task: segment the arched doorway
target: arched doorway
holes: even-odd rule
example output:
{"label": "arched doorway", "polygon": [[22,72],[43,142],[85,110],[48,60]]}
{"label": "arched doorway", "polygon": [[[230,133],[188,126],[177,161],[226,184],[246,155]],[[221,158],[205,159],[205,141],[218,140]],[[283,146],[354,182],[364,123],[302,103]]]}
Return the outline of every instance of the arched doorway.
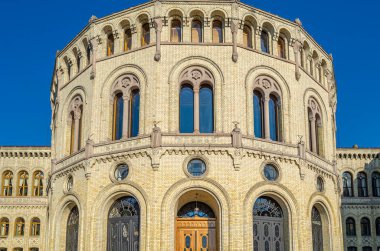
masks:
{"label": "arched doorway", "polygon": [[129,196],[118,199],[111,207],[108,215],[107,246],[107,251],[139,251],[140,222],[140,209],[139,205],[137,201],[134,197]]}
{"label": "arched doorway", "polygon": [[312,235],[313,247],[313,251],[323,251],[323,235],[322,230],[323,228],[321,216],[319,210],[315,207],[312,208],[312,213],[311,217],[312,221]]}
{"label": "arched doorway", "polygon": [[253,212],[253,235],[254,251],[283,251],[285,246],[284,239],[284,215],[281,206],[273,199],[269,197],[259,197],[256,201],[254,205]]}
{"label": "arched doorway", "polygon": [[194,201],[186,204],[182,206],[179,210],[177,214],[176,225],[176,251],[217,251],[216,226],[216,217],[213,210],[205,203],[201,202]]}
{"label": "arched doorway", "polygon": [[78,242],[79,222],[79,211],[77,206],[76,206],[71,209],[67,222],[66,235],[66,251],[77,251],[78,249]]}

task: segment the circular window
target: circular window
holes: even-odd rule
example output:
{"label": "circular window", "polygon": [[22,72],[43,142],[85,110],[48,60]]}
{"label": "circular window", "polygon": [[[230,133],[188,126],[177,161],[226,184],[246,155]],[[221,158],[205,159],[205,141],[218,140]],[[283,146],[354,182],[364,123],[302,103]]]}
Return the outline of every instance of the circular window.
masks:
{"label": "circular window", "polygon": [[198,177],[204,175],[206,171],[206,166],[204,162],[202,160],[198,159],[194,159],[190,161],[187,167],[188,172],[193,176]]}
{"label": "circular window", "polygon": [[266,165],[264,168],[264,175],[266,179],[270,181],[274,181],[277,180],[277,179],[279,175],[278,171],[274,166],[270,165]]}
{"label": "circular window", "polygon": [[128,165],[124,164],[123,164],[121,165],[120,165],[116,168],[115,173],[115,178],[117,181],[121,181],[125,179],[125,177],[126,179],[129,173],[129,169]]}
{"label": "circular window", "polygon": [[324,189],[324,182],[322,178],[320,177],[318,177],[317,180],[317,188],[319,192],[322,192]]}
{"label": "circular window", "polygon": [[67,191],[71,191],[73,187],[73,178],[74,177],[70,176],[67,181],[67,183],[66,187]]}

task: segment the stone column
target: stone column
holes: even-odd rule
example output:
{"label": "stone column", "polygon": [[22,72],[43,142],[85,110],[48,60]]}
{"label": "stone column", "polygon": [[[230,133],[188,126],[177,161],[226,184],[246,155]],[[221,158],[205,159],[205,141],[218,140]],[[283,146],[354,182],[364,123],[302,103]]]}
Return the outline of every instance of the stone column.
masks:
{"label": "stone column", "polygon": [[74,136],[73,149],[73,153],[78,151],[80,146],[79,145],[79,138],[80,122],[79,124],[81,117],[81,112],[78,108],[78,110],[74,111]]}
{"label": "stone column", "polygon": [[123,94],[123,120],[122,127],[123,125],[122,132],[122,138],[125,139],[129,137],[129,105],[130,97],[125,94]]}
{"label": "stone column", "polygon": [[100,40],[96,41],[94,40],[97,38],[92,38],[90,42],[89,42],[91,47],[92,55],[92,65],[91,74],[90,72],[91,79],[94,79],[96,75],[96,69],[97,55],[98,45],[100,42]]}
{"label": "stone column", "polygon": [[264,117],[265,139],[270,139],[270,127],[269,108],[269,96],[265,96],[264,99]]}
{"label": "stone column", "polygon": [[295,75],[297,80],[299,80],[301,76],[300,69],[300,63],[299,61],[300,59],[299,54],[300,56],[300,51],[302,47],[302,44],[298,41],[296,41],[293,48],[294,48],[295,62]]}
{"label": "stone column", "polygon": [[231,23],[231,29],[232,35],[233,47],[232,58],[233,62],[237,62],[238,58],[237,47],[237,40],[238,24],[238,20],[233,20]]}
{"label": "stone column", "polygon": [[272,55],[277,56],[279,56],[279,53],[277,45],[279,37],[279,33],[278,32],[274,32],[272,39],[272,48],[271,48],[272,50],[271,51]]}
{"label": "stone column", "polygon": [[256,30],[256,35],[255,33],[256,39],[252,42],[256,42],[256,50],[261,51],[261,37],[262,27],[258,26]]}
{"label": "stone column", "polygon": [[199,133],[199,114],[199,86],[195,86],[197,87],[194,87],[194,133]]}
{"label": "stone column", "polygon": [[155,61],[159,61],[161,57],[161,41],[162,23],[162,19],[160,18],[158,18],[154,20],[154,26],[156,33],[156,52],[154,57]]}

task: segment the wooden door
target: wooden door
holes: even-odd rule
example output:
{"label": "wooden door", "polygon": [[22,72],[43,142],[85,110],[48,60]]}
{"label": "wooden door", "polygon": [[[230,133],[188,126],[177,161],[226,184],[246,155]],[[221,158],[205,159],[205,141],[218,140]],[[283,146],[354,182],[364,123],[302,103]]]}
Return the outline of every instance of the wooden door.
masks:
{"label": "wooden door", "polygon": [[176,251],[216,251],[216,238],[215,219],[209,219],[199,218],[195,217],[190,219],[182,218],[178,218],[176,224]]}

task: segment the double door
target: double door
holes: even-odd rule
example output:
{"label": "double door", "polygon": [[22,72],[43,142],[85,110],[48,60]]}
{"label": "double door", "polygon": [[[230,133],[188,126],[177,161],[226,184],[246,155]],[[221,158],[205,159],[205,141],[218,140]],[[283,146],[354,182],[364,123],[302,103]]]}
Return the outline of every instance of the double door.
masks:
{"label": "double door", "polygon": [[215,220],[206,219],[198,218],[200,219],[195,218],[193,219],[177,219],[176,228],[177,228],[176,237],[176,251],[216,251],[216,237]]}
{"label": "double door", "polygon": [[254,251],[283,251],[284,249],[283,224],[283,219],[281,218],[270,217],[254,216],[253,228],[254,242]]}
{"label": "double door", "polygon": [[132,216],[130,217],[124,217],[109,219],[108,228],[108,244],[107,251],[139,251],[139,229],[138,216]]}

